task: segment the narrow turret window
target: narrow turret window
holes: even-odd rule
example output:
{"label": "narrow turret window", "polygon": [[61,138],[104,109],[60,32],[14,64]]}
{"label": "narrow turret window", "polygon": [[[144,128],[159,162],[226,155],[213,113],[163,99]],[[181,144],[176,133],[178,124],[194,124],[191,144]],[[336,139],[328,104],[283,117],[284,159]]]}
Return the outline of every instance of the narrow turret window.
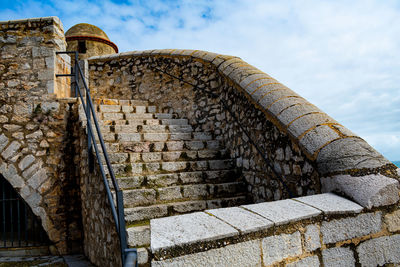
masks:
{"label": "narrow turret window", "polygon": [[82,54],[86,53],[87,49],[86,46],[86,42],[84,41],[78,41],[78,52],[80,53],[84,53]]}

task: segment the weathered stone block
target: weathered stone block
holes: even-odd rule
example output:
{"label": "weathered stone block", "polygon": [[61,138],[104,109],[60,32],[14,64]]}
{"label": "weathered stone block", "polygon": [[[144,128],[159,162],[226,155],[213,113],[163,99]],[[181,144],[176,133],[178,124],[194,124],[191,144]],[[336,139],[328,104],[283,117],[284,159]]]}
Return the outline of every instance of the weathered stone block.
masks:
{"label": "weathered stone block", "polygon": [[21,144],[17,141],[13,141],[1,154],[4,159],[8,159],[13,156],[18,152],[18,150],[21,146]]}
{"label": "weathered stone block", "polygon": [[301,203],[291,200],[279,200],[281,201],[267,202],[261,203],[243,206],[243,207],[256,213],[272,221],[277,225],[281,225],[287,223],[317,216],[322,213],[321,211]]}
{"label": "weathered stone block", "polygon": [[169,134],[167,133],[144,133],[143,136],[144,141],[167,141],[169,136]]}
{"label": "weathered stone block", "polygon": [[368,240],[362,243],[357,247],[357,251],[359,259],[361,266],[383,266],[390,263],[399,264],[400,262],[400,235],[394,235],[392,236],[385,236]]}
{"label": "weathered stone block", "polygon": [[121,110],[121,106],[119,105],[99,105],[99,108],[100,112],[120,112]]}
{"label": "weathered stone block", "polygon": [[133,190],[125,190],[123,191],[124,197],[124,204],[131,206],[147,205],[154,204],[156,201],[156,191],[153,189],[135,189]]}
{"label": "weathered stone block", "polygon": [[318,256],[311,256],[304,258],[295,262],[287,264],[286,266],[289,267],[319,267],[320,265],[319,259]]}
{"label": "weathered stone block", "polygon": [[1,134],[0,137],[0,152],[6,147],[9,141],[9,139],[3,134]]}
{"label": "weathered stone block", "polygon": [[333,243],[354,238],[356,237],[360,237],[378,232],[381,230],[381,212],[376,212],[374,213],[361,214],[356,217],[339,219],[329,221],[323,221],[322,223],[321,230],[323,242],[326,244]]}
{"label": "weathered stone block", "polygon": [[304,235],[305,241],[305,247],[307,251],[313,251],[321,247],[320,234],[320,229],[318,225],[312,224],[314,225],[309,225],[306,227],[306,231]]}
{"label": "weathered stone block", "polygon": [[175,212],[181,213],[185,213],[195,211],[200,211],[206,209],[206,201],[202,200],[198,200],[200,201],[189,201],[173,203],[172,206]]}
{"label": "weathered stone block", "polygon": [[243,233],[248,233],[262,230],[266,230],[273,226],[273,222],[266,219],[260,216],[242,208],[238,207],[233,207],[231,208],[224,208],[220,209],[206,210],[206,212],[211,214],[220,219],[226,222],[237,229]]}
{"label": "weathered stone block", "polygon": [[167,215],[168,213],[168,206],[166,205],[154,205],[150,206],[141,207],[129,208],[125,208],[125,220],[128,222],[133,222],[151,219],[159,217],[163,217]]}
{"label": "weathered stone block", "polygon": [[207,188],[207,186],[203,184],[198,184],[196,185],[191,185],[183,186],[183,196],[187,198],[191,197],[192,198],[196,197],[197,198],[203,196],[203,197],[208,195]]}
{"label": "weathered stone block", "polygon": [[28,167],[35,161],[35,157],[31,155],[28,155],[22,159],[18,165],[18,166],[20,169],[22,171],[26,169]]}
{"label": "weathered stone block", "polygon": [[[103,119],[106,120],[122,120],[123,118],[123,114],[121,113],[103,113]],[[128,120],[131,117],[127,117]]]}
{"label": "weathered stone block", "polygon": [[268,266],[281,261],[286,258],[291,257],[297,256],[302,254],[302,250],[301,237],[300,233],[298,231],[292,234],[284,234],[273,236],[267,237],[262,240],[262,244],[263,260],[264,264]]}
{"label": "weathered stone block", "polygon": [[391,164],[391,162],[386,159],[378,152],[362,139],[350,137],[348,138],[340,139],[332,142],[320,150],[317,157],[318,171],[322,174],[331,172],[349,170],[349,169],[374,168],[380,167],[387,164]]}
{"label": "weathered stone block", "polygon": [[198,267],[221,266],[241,267],[248,266],[261,267],[261,251],[259,241],[248,241],[216,249],[209,250],[209,251],[186,255],[179,257],[162,261],[152,261],[152,266],[157,267],[194,266]]}
{"label": "weathered stone block", "polygon": [[159,200],[163,201],[168,200],[176,200],[182,198],[182,194],[179,186],[174,186],[176,187],[169,187],[159,188],[157,189],[158,193]]}
{"label": "weathered stone block", "polygon": [[340,266],[347,267],[355,266],[355,261],[353,253],[350,249],[351,248],[343,247],[337,247],[328,249],[322,251],[323,262],[325,267],[336,267]]}
{"label": "weathered stone block", "polygon": [[385,222],[389,231],[392,232],[400,231],[400,210],[397,210],[392,213],[388,214],[385,215]]}
{"label": "weathered stone block", "polygon": [[45,169],[40,169],[39,171],[35,173],[32,177],[28,179],[28,183],[33,189],[37,189],[48,177]]}
{"label": "weathered stone block", "polygon": [[139,133],[119,133],[118,135],[117,133],[117,138],[119,141],[126,142],[137,142],[141,141],[141,137]]}
{"label": "weathered stone block", "polygon": [[298,137],[299,136],[308,130],[315,126],[327,123],[337,123],[337,122],[324,113],[312,113],[303,116],[296,119],[289,125],[288,130],[294,137]]}
{"label": "weathered stone block", "polygon": [[188,124],[188,120],[186,119],[162,119],[161,122],[162,125],[186,125]]}
{"label": "weathered stone block", "polygon": [[161,162],[162,170],[173,172],[180,171],[186,169],[187,165],[187,163],[185,162]]}
{"label": "weathered stone block", "polygon": [[299,143],[305,148],[308,153],[312,155],[319,149],[328,143],[331,142],[336,139],[340,138],[339,134],[337,133],[327,125],[321,125],[308,132],[301,138]]}
{"label": "weathered stone block", "polygon": [[218,219],[202,212],[194,213],[151,220],[150,224],[151,228],[151,249],[153,253],[158,251],[161,249],[165,249],[185,244],[191,244],[196,242],[221,239],[222,238],[237,235],[240,233],[232,227]]}
{"label": "weathered stone block", "polygon": [[[277,117],[280,122],[284,125],[286,126],[293,121],[301,116],[312,113],[322,113],[322,111],[313,105],[311,104],[305,104],[301,105],[298,105],[292,106],[286,109],[280,113]],[[296,95],[297,97],[297,94],[290,94],[292,95]]]}
{"label": "weathered stone block", "polygon": [[188,150],[199,150],[204,148],[204,143],[201,141],[187,141],[186,143],[185,141],[185,146],[186,146]]}
{"label": "weathered stone block", "polygon": [[397,180],[378,174],[364,175],[366,176],[355,177],[348,175],[337,175],[330,177],[321,177],[322,192],[328,192],[337,191],[343,193],[364,207],[368,208],[377,207],[394,204],[399,200],[399,183]]}
{"label": "weathered stone block", "polygon": [[326,193],[324,194],[320,194],[309,196],[300,197],[295,199],[296,200],[308,205],[316,208],[322,211],[326,214],[340,214],[353,213],[357,213],[361,212],[363,208],[359,205],[342,197],[336,195],[332,193]]}
{"label": "weathered stone block", "polygon": [[128,241],[128,245],[132,247],[145,246],[150,244],[150,228],[147,224],[146,226],[139,226],[127,228]]}
{"label": "weathered stone block", "polygon": [[148,153],[143,153],[141,154],[142,158],[143,161],[146,162],[150,162],[161,161],[161,159],[162,153],[160,152],[150,152]]}

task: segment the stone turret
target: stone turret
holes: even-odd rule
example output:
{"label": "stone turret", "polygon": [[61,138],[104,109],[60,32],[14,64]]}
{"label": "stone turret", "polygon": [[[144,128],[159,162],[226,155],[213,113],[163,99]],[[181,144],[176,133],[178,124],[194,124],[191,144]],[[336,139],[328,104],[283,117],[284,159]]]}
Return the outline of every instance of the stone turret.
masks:
{"label": "stone turret", "polygon": [[79,59],[86,59],[94,56],[98,56],[111,54],[118,53],[118,47],[112,42],[109,39],[105,32],[96,26],[89,24],[85,23],[81,23],[75,25],[68,30],[65,35],[67,43],[67,51],[79,51]]}

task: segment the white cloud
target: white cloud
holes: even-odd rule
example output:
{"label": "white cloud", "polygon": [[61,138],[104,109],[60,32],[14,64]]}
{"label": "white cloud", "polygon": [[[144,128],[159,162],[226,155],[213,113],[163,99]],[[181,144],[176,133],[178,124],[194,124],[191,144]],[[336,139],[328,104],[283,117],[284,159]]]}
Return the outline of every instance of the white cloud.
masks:
{"label": "white cloud", "polygon": [[391,160],[400,160],[399,138],[400,134],[400,98],[398,89],[400,84],[400,5],[396,0],[381,1],[377,0],[333,1],[303,0],[298,1],[284,0],[223,0],[213,1],[207,0],[174,1],[144,0],[126,1],[120,5],[117,1],[53,0],[48,3],[36,0],[21,4],[16,8],[0,10],[0,17],[7,19],[27,17],[56,15],[61,18],[66,29],[79,22],[87,22],[100,26],[119,47],[121,51],[161,48],[184,48],[199,49],[240,56],[246,61],[273,76],[303,96],[349,128],[366,139]]}

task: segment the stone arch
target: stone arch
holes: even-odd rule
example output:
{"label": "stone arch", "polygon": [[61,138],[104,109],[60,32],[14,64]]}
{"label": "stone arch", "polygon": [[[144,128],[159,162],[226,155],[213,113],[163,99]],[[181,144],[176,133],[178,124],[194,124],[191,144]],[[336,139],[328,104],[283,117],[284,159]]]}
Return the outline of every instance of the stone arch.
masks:
{"label": "stone arch", "polygon": [[[41,168],[41,163],[35,166],[35,162],[32,162],[24,169],[29,171],[25,174],[28,174],[37,167],[40,169],[38,171],[26,179],[25,180],[21,170],[25,164],[35,158],[31,155],[27,155],[20,160],[18,164],[5,161],[0,157],[0,173],[11,185],[30,208],[35,216],[36,215],[51,242],[57,243],[59,240],[59,234],[55,230],[53,223],[45,209],[42,205],[42,196],[39,190],[33,188],[30,184],[32,184],[34,179],[39,179],[46,180],[49,178],[46,174],[45,168]],[[29,170],[28,169],[34,167]]]}
{"label": "stone arch", "polygon": [[41,223],[41,218],[35,215],[30,207],[17,191],[0,172],[0,196],[1,203],[0,208],[3,218],[0,223],[1,225],[1,242],[6,244],[6,248],[16,247],[23,246],[21,247],[38,246],[45,246],[50,244],[48,236]]}

